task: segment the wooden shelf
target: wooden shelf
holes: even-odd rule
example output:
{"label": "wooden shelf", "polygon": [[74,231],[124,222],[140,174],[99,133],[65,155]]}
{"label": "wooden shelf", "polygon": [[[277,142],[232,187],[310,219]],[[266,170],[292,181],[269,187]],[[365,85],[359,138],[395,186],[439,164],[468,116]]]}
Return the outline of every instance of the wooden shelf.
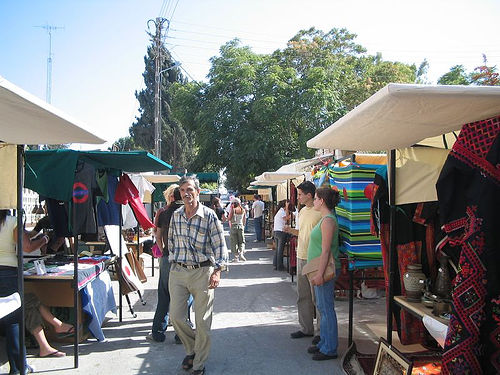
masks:
{"label": "wooden shelf", "polygon": [[395,296],[394,301],[400,306],[406,310],[417,316],[421,318],[425,315],[427,315],[440,322],[446,325],[449,325],[449,320],[438,317],[432,314],[432,308],[429,308],[419,302],[411,302],[407,300],[405,296]]}

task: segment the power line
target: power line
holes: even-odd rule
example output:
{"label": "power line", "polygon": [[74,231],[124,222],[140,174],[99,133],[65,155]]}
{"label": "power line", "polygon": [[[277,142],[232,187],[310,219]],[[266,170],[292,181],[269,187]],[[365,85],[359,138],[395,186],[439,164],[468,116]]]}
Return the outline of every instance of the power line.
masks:
{"label": "power line", "polygon": [[163,18],[165,16],[167,5],[169,2],[169,0],[164,0],[160,9],[159,16],[161,18]]}
{"label": "power line", "polygon": [[[232,36],[228,34],[216,34],[205,32],[200,32],[196,31],[171,28],[171,30],[177,32],[194,34],[211,36],[229,38],[233,37],[234,38],[238,36]],[[282,41],[274,40],[269,40],[255,39],[243,37],[241,39],[258,42],[269,43],[282,43]]]}
{"label": "power line", "polygon": [[[196,83],[199,87],[203,89],[203,87],[199,84],[197,80],[192,77],[189,73],[183,66],[182,64],[179,64],[179,66],[192,81]],[[171,52],[172,55],[175,55],[176,59],[177,62],[181,61],[181,60],[177,54],[178,53]]]}
{"label": "power line", "polygon": [[176,4],[169,18],[170,20],[171,23],[173,18],[173,17],[178,5],[179,1],[180,0],[177,0]]}
{"label": "power line", "polygon": [[[178,24],[177,23],[191,26],[195,26],[200,27],[204,29],[213,29],[227,31],[232,32],[243,33],[253,35],[258,35],[269,36],[269,34],[267,33],[260,33],[253,31],[248,31],[232,29],[223,28],[215,26],[208,25],[204,25],[187,22],[181,21],[177,21],[174,23]],[[286,38],[286,35],[285,37],[283,33],[283,37]],[[290,37],[287,38],[290,39]]]}

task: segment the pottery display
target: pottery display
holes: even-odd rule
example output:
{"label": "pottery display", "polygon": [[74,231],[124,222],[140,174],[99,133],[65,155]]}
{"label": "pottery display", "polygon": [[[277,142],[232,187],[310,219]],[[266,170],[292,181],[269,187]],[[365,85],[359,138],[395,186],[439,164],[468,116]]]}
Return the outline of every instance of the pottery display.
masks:
{"label": "pottery display", "polygon": [[404,285],[406,292],[406,296],[408,301],[416,302],[420,302],[423,292],[425,285],[426,277],[422,270],[422,264],[410,264],[407,268],[407,272],[404,274],[403,279]]}
{"label": "pottery display", "polygon": [[451,311],[451,301],[447,300],[437,300],[439,301],[434,301],[434,304],[432,313],[436,316],[440,316],[446,313],[450,313]]}
{"label": "pottery display", "polygon": [[439,259],[440,266],[439,266],[437,275],[435,283],[435,288],[434,293],[438,296],[445,299],[449,299],[451,296],[451,280],[449,272],[448,265],[449,256],[443,255]]}

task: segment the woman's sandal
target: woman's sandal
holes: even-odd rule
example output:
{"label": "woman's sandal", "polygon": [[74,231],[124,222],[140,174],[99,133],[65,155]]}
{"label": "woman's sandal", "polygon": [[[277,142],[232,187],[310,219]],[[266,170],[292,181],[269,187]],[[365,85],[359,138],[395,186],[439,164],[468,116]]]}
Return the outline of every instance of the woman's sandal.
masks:
{"label": "woman's sandal", "polygon": [[193,355],[186,355],[182,362],[182,367],[184,370],[188,370],[192,368],[193,366],[193,362],[195,355],[196,354],[191,354]]}

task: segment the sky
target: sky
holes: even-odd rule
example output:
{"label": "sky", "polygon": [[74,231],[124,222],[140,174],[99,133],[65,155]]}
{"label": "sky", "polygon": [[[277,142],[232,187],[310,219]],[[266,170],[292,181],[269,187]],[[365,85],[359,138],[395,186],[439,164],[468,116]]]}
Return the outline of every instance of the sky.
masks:
{"label": "sky", "polygon": [[[118,139],[129,135],[128,130],[138,114],[138,104],[134,92],[143,88],[144,56],[150,41],[148,34],[148,20],[163,17],[170,21],[165,44],[188,77],[199,81],[206,80],[211,57],[218,55],[220,46],[233,38],[238,38],[256,53],[267,53],[286,47],[286,42],[300,30],[315,27],[326,32],[333,28],[344,28],[357,35],[356,41],[367,49],[369,54],[382,53],[383,59],[418,65],[425,59],[430,63],[427,79],[432,85],[454,65],[463,64],[468,72],[482,64],[482,53],[486,54],[489,65],[500,66],[500,47],[497,27],[500,8],[500,0],[312,0],[306,1],[286,0],[0,0],[0,76],[44,100],[46,96],[49,37],[47,30],[39,26],[57,27],[52,33],[52,79],[51,104],[85,124],[84,128],[109,141],[100,148],[105,149]],[[97,147],[77,145],[73,148],[93,148]]]}

